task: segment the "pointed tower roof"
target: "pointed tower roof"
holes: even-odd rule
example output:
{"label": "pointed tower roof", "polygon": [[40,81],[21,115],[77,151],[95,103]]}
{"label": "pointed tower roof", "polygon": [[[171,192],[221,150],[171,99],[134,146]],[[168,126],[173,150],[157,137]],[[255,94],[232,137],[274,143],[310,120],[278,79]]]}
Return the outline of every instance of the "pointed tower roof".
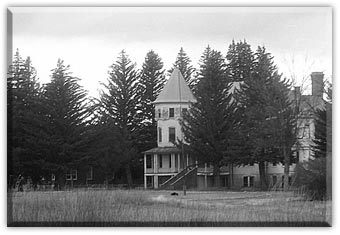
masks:
{"label": "pointed tower roof", "polygon": [[185,102],[187,103],[192,102],[196,102],[196,100],[191,90],[187,84],[186,83],[179,69],[175,68],[174,69],[169,79],[160,93],[154,103],[170,103]]}

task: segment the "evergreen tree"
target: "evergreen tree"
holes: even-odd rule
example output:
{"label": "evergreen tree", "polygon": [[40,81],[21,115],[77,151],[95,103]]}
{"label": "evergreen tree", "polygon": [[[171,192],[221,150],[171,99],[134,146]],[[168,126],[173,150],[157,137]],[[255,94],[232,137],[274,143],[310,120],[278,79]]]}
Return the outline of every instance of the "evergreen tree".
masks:
{"label": "evergreen tree", "polygon": [[251,76],[252,71],[253,72],[255,60],[253,51],[252,51],[250,46],[246,41],[246,40],[238,42],[235,45],[235,41],[233,40],[229,47],[226,58],[228,63],[228,67],[232,81],[237,82],[243,81]]}
{"label": "evergreen tree", "polygon": [[232,100],[230,91],[231,85],[226,69],[226,65],[220,52],[213,50],[208,46],[202,55],[196,93],[197,103],[193,103],[189,113],[184,115],[183,122],[181,122],[184,134],[184,141],[189,144],[185,148],[191,155],[195,157],[201,162],[206,162],[214,164],[215,185],[219,187],[219,168],[222,161],[229,162],[232,160],[230,156],[230,147],[233,136],[234,127],[237,122],[235,115],[236,107]]}
{"label": "evergreen tree", "polygon": [[246,76],[236,96],[237,101],[239,105],[239,110],[243,115],[244,119],[242,123],[241,133],[242,133],[245,146],[243,156],[239,162],[243,164],[256,163],[259,165],[259,170],[262,190],[268,188],[266,177],[265,166],[266,162],[273,163],[277,163],[284,162],[284,156],[289,155],[291,150],[287,145],[294,142],[293,131],[294,118],[295,118],[289,97],[289,85],[286,80],[281,80],[281,75],[278,74],[277,69],[273,62],[273,58],[264,48],[259,46],[254,56],[254,66],[249,76]]}
{"label": "evergreen tree", "polygon": [[165,78],[162,59],[152,50],[146,54],[145,60],[143,64],[139,82],[140,87],[141,99],[140,105],[141,109],[141,113],[143,121],[143,130],[139,138],[141,145],[140,152],[145,151],[157,145],[157,123],[155,120],[155,111],[153,103],[162,89],[165,83]]}
{"label": "evergreen tree", "polygon": [[100,98],[104,114],[110,117],[120,133],[121,137],[117,143],[111,143],[119,146],[119,152],[120,160],[125,169],[128,183],[131,186],[133,182],[132,179],[131,167],[138,162],[137,157],[139,153],[137,148],[138,142],[138,138],[140,134],[141,124],[141,116],[139,108],[140,100],[140,95],[138,91],[138,78],[135,64],[131,62],[124,50],[120,54],[117,61],[111,66],[111,70],[109,74],[108,83],[104,85],[107,91],[103,91]]}
{"label": "evergreen tree", "polygon": [[7,126],[8,136],[7,140],[8,160],[8,177],[9,181],[20,174],[26,176],[30,175],[31,172],[39,172],[33,165],[36,149],[31,146],[29,142],[30,138],[30,133],[35,132],[33,124],[35,124],[37,120],[37,115],[39,112],[39,101],[41,93],[40,86],[37,80],[35,70],[31,63],[30,56],[25,61],[21,57],[18,50],[17,50],[12,63],[8,70],[7,85]]}
{"label": "evergreen tree", "polygon": [[[120,146],[116,143],[120,143],[119,142],[122,137],[119,130],[115,124],[113,119],[108,115],[104,115],[100,110],[96,116],[96,120],[93,124],[94,135],[96,138],[92,142],[95,147],[94,150],[95,150],[92,154],[94,158],[91,160],[91,164],[101,170],[102,173],[105,177],[105,182],[108,183],[116,177],[122,166],[121,158],[119,158],[120,154]],[[100,108],[99,104],[96,108]]]}
{"label": "evergreen tree", "polygon": [[85,161],[89,158],[90,144],[89,134],[90,130],[89,125],[91,121],[90,117],[91,113],[86,102],[87,93],[79,84],[80,79],[73,76],[69,70],[70,66],[65,66],[63,61],[59,59],[56,68],[52,70],[51,82],[45,85],[44,90],[44,116],[46,124],[41,135],[41,142],[39,145],[42,150],[40,162],[41,167],[51,173],[55,174],[59,184],[63,185],[65,181],[66,172],[72,170],[76,169]]}
{"label": "evergreen tree", "polygon": [[[187,84],[188,84],[190,88],[194,90],[193,88],[194,88],[196,79],[194,77],[195,69],[191,64],[191,60],[186,53],[182,47],[181,47],[179,52],[176,58],[176,60],[173,66],[178,68],[180,71]],[[172,68],[168,71],[170,75],[174,69]]]}

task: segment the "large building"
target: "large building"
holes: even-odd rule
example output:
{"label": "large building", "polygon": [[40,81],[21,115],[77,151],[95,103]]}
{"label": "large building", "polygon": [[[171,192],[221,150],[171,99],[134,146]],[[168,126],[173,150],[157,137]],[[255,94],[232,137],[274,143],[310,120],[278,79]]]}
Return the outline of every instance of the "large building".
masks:
{"label": "large building", "polygon": [[[184,154],[183,149],[177,148],[174,143],[177,139],[182,140],[183,136],[179,122],[183,113],[190,109],[190,104],[196,102],[195,97],[185,81],[179,70],[175,68],[163,89],[155,101],[155,116],[157,123],[157,147],[144,152],[144,187],[156,189],[160,188],[179,189],[183,187],[203,189],[214,186],[213,167],[208,163],[199,163],[190,156]],[[323,94],[323,73],[317,72],[311,73],[312,85],[312,95],[302,95],[299,87],[295,87],[289,96],[297,102],[301,112],[298,123],[298,142],[300,143],[292,148],[297,156],[298,161],[305,161],[312,157],[312,151],[311,146],[314,135],[314,113],[315,109],[324,107]],[[221,187],[230,188],[255,188],[260,186],[259,170],[257,164],[240,166],[227,165],[220,167],[220,179]],[[267,163],[265,169],[268,181],[271,187],[282,187],[283,183],[283,166],[280,164],[275,164]],[[290,166],[290,176],[294,173],[295,163]]]}

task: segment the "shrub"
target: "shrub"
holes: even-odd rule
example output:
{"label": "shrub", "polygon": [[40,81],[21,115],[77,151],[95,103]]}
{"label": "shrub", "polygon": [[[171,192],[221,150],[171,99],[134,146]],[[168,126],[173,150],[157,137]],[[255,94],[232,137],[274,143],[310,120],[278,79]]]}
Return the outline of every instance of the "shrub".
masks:
{"label": "shrub", "polygon": [[307,162],[299,163],[296,167],[295,179],[294,186],[300,187],[305,195],[307,199],[314,200],[327,200],[327,173],[326,175],[327,169],[326,165],[327,161],[327,158],[314,158],[316,159],[311,159]]}

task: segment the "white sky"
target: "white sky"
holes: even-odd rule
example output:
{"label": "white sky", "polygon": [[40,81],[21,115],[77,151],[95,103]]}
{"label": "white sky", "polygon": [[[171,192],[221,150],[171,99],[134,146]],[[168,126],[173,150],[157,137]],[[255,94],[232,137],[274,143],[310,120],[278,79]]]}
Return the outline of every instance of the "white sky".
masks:
{"label": "white sky", "polygon": [[274,57],[279,69],[285,76],[289,77],[294,73],[299,78],[300,82],[302,77],[314,71],[323,71],[329,80],[332,76],[332,9],[328,7],[310,7],[278,8],[260,7],[253,8],[245,7],[206,7],[202,8],[186,7],[180,8],[176,7],[128,8],[115,7],[109,8],[96,7],[92,8],[56,8],[33,7],[29,8],[9,8],[13,13],[13,52],[18,48],[23,57],[30,56],[41,83],[47,83],[50,78],[50,70],[55,68],[58,57],[63,59],[66,64],[70,64],[73,75],[82,79],[81,83],[89,92],[90,96],[98,96],[98,89],[102,88],[99,82],[105,82],[108,76],[109,66],[116,61],[118,54],[122,49],[126,50],[131,60],[137,63],[139,70],[147,53],[151,48],[161,57],[167,71],[172,65],[181,46],[192,59],[192,63],[197,69],[200,56],[208,44],[214,49],[219,50],[225,55],[232,40],[247,40],[254,51],[258,45],[264,45]]}

